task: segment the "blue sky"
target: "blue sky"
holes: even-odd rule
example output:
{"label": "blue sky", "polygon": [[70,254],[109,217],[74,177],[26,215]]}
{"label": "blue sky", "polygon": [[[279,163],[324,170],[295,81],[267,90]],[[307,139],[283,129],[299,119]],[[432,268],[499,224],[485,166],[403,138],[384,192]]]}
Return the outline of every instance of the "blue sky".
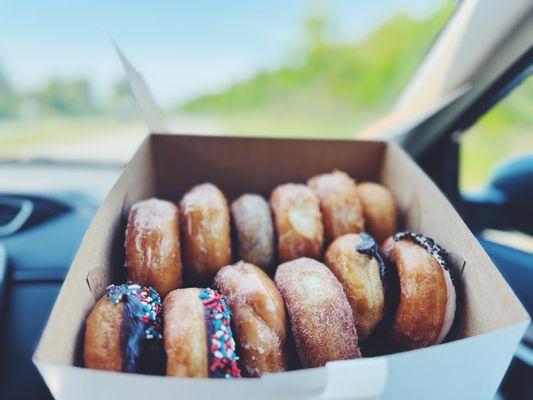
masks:
{"label": "blue sky", "polygon": [[[24,90],[42,86],[51,77],[89,77],[95,85],[98,95],[105,94],[113,82],[124,75],[111,43],[113,37],[133,63],[142,72],[160,104],[167,105],[207,92],[217,91],[262,69],[275,68],[302,44],[302,23],[310,8],[310,2],[305,0],[235,1],[229,2],[200,0],[196,1],[101,1],[47,0],[43,1],[3,0],[0,4],[0,65],[7,73],[15,87]],[[330,36],[336,41],[352,40],[363,37],[396,13],[401,11],[423,19],[440,5],[441,1],[414,0],[406,1],[395,0],[363,1],[331,0],[320,2],[336,25]]]}

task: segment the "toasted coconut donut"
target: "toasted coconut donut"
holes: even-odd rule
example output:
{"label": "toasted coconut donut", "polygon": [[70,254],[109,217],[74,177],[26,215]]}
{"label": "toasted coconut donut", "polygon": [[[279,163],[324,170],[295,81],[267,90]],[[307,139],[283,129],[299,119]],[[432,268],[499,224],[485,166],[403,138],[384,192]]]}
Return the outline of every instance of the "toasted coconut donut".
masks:
{"label": "toasted coconut donut", "polygon": [[194,281],[203,282],[208,282],[215,276],[219,269],[231,262],[231,243],[230,234],[229,211],[226,199],[221,191],[214,184],[206,183],[194,187],[187,192],[181,201],[180,209],[182,226],[183,251],[187,272]]}
{"label": "toasted coconut donut", "polygon": [[152,285],[163,297],[168,293],[181,285],[182,277],[182,268],[180,251],[179,222],[178,208],[170,202],[153,198],[148,200],[138,202],[133,205],[130,211],[126,231],[125,246],[126,254],[125,258],[128,280],[144,285]]}
{"label": "toasted coconut donut", "polygon": [[244,194],[232,203],[231,210],[235,227],[237,232],[239,253],[240,259],[258,266],[264,269],[268,269],[272,266],[274,255],[274,236],[272,218],[268,204],[263,197],[253,194]]}
{"label": "toasted coconut donut", "polygon": [[356,358],[362,356],[358,347],[358,340],[351,309],[341,285],[327,267],[318,261],[307,258],[301,258],[280,265],[275,275],[275,281],[283,297],[288,314],[291,328],[299,359],[304,368],[320,367],[330,361]]}
{"label": "toasted coconut donut", "polygon": [[394,263],[398,272],[400,287],[400,299],[392,331],[392,340],[402,348],[410,349],[419,348],[440,343],[445,339],[453,323],[456,306],[456,294],[449,269],[446,252],[432,240],[421,235],[409,232],[401,232],[386,240],[383,246],[385,255]]}
{"label": "toasted coconut donut", "polygon": [[161,304],[159,296],[152,288],[131,284],[112,285],[107,288],[106,293],[95,305],[87,318],[84,340],[83,357],[85,367],[95,369],[114,371],[148,373],[157,373],[161,371],[162,358],[161,335]]}
{"label": "toasted coconut donut", "polygon": [[270,201],[274,216],[276,229],[278,237],[278,254],[281,261],[288,261],[302,257],[307,257],[320,259],[323,247],[323,228],[318,199],[314,194],[307,186],[300,184],[293,184],[289,183],[277,187],[273,192]]}
{"label": "toasted coconut donut", "polygon": [[325,255],[325,263],[341,283],[351,306],[359,339],[363,341],[371,334],[383,317],[384,309],[384,294],[382,278],[383,261],[377,253],[377,247],[374,241],[368,234],[347,234],[336,239],[329,247]]}
{"label": "toasted coconut donut", "polygon": [[319,199],[325,233],[326,242],[329,243],[338,237],[350,233],[358,233],[364,231],[364,225],[363,212],[356,184],[347,174],[341,171],[336,170],[331,173],[318,175],[310,179],[307,183]]}
{"label": "toasted coconut donut", "polygon": [[362,182],[357,185],[357,187],[362,205],[365,222],[365,229],[380,245],[387,238],[392,235],[397,231],[397,207],[393,195],[388,189],[381,185],[373,182]]}
{"label": "toasted coconut donut", "polygon": [[215,278],[215,284],[221,293],[227,297],[228,304],[232,311],[232,326],[237,341],[240,364],[248,376],[259,377],[267,373],[285,371],[287,367],[286,340],[287,332],[287,322],[283,300],[279,291],[272,280],[258,267],[249,263],[240,262],[222,268]]}
{"label": "toasted coconut donut", "polygon": [[223,297],[217,292],[211,289],[188,288],[174,290],[166,297],[163,304],[164,316],[164,346],[167,361],[166,372],[167,376],[192,377],[232,378],[240,376],[240,371],[237,365],[237,357],[235,353],[235,344],[230,326],[230,311]]}

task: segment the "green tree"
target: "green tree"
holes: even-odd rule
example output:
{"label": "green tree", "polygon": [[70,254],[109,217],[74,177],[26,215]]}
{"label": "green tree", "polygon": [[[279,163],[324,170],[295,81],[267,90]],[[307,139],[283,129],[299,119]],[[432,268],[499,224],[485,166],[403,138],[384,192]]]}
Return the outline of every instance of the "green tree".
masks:
{"label": "green tree", "polygon": [[43,111],[51,113],[77,115],[90,114],[96,112],[96,106],[94,100],[90,81],[84,77],[79,79],[69,80],[53,79],[47,84],[43,90],[33,94],[33,98],[41,107]]}
{"label": "green tree", "polygon": [[7,75],[4,70],[0,67],[0,118],[7,118],[16,116],[18,104],[18,97],[14,91],[8,79]]}
{"label": "green tree", "polygon": [[230,112],[255,111],[274,115],[282,111],[292,110],[292,115],[306,109],[310,121],[319,117],[330,118],[327,109],[341,109],[350,110],[351,118],[363,123],[387,110],[409,80],[438,32],[449,17],[453,8],[451,4],[446,4],[433,15],[425,20],[420,20],[401,14],[394,16],[364,39],[357,42],[338,44],[328,43],[327,32],[331,24],[326,13],[318,8],[316,2],[303,27],[306,37],[303,62],[297,65],[284,65],[273,71],[259,73],[251,79],[234,85],[224,92],[199,97],[183,105],[181,109],[185,111],[224,114]]}

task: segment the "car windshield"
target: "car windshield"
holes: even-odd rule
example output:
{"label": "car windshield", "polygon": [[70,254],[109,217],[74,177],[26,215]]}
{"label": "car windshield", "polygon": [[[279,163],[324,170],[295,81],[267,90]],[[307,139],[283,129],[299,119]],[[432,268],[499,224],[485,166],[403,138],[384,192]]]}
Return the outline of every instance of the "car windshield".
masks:
{"label": "car windshield", "polygon": [[144,76],[173,131],[302,137],[351,137],[367,124],[386,113],[407,83],[456,5],[451,1],[383,1],[379,2],[311,1],[232,2],[231,6],[216,1],[128,3],[126,14],[123,3],[97,1],[83,4],[64,0],[43,2],[17,1],[2,5],[2,21],[0,25],[0,158],[66,160],[100,162],[126,162],[147,132],[112,43],[113,39]]}

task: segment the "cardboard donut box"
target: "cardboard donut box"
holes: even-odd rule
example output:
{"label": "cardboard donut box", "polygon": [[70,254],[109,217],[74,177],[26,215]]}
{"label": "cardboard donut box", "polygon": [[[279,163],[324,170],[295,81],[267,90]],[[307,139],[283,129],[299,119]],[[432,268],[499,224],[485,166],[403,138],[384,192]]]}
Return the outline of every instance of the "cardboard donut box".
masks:
{"label": "cardboard donut box", "polygon": [[[364,399],[375,398],[398,399],[488,399],[493,397],[529,321],[527,313],[487,255],[442,193],[402,149],[393,143],[376,141],[309,140],[161,134],[150,134],[128,164],[95,216],[76,255],[50,316],[33,359],[54,397],[58,399],[194,399],[198,398],[235,399]],[[193,185],[211,181],[225,193],[229,201],[246,192],[258,193],[268,198],[274,186],[288,182],[304,182],[313,175],[330,171],[335,168],[343,170],[355,179],[380,182],[393,192],[402,218],[402,228],[430,236],[449,252],[459,278],[457,318],[446,343],[422,349],[383,356],[332,362],[324,367],[270,374],[261,378],[236,380],[179,378],[99,371],[82,368],[81,356],[85,319],[95,303],[104,293],[108,284],[123,282],[124,236],[125,222],[130,206],[138,200],[155,197],[176,201]],[[147,119],[146,106],[135,91]]]}

